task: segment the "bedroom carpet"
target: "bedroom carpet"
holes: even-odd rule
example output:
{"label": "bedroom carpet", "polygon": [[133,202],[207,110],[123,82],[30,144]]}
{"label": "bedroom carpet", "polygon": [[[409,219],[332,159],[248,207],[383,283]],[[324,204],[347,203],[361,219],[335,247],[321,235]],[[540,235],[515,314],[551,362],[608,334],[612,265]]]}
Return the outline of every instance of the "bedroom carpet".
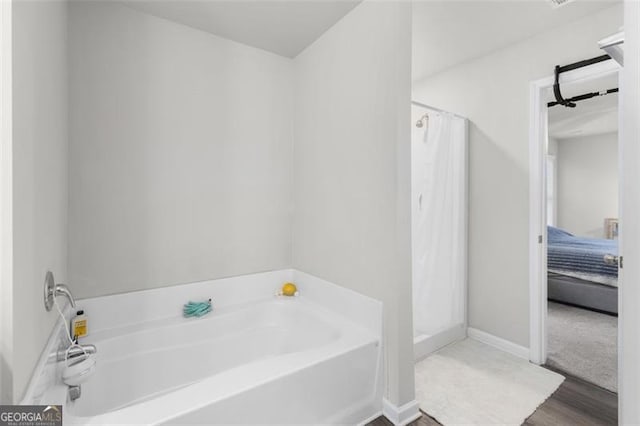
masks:
{"label": "bedroom carpet", "polygon": [[416,388],[416,396],[422,410],[444,425],[477,425],[486,424],[521,425],[558,387],[564,380],[563,376],[530,363],[525,360],[471,339],[467,339],[446,347],[416,364],[415,368]]}
{"label": "bedroom carpet", "polygon": [[617,392],[617,318],[612,316],[561,304],[549,302],[547,323],[548,339],[548,349],[547,364],[551,367],[561,370],[613,392]]}

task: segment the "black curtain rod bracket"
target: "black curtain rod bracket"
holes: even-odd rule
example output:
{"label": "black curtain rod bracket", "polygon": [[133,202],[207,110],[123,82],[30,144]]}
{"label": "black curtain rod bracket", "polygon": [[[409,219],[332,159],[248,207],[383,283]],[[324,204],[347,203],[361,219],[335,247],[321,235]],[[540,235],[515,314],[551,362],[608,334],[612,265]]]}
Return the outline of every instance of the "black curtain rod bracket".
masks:
{"label": "black curtain rod bracket", "polygon": [[591,65],[611,59],[611,55],[605,54],[600,56],[580,61],[566,65],[562,66],[558,66],[559,70],[559,73],[563,73]]}
{"label": "black curtain rod bracket", "polygon": [[[571,102],[571,103],[580,101],[593,98],[599,96],[604,96],[610,94],[619,92],[619,88],[613,88],[605,91],[599,92],[593,92],[580,95],[564,100],[567,102]],[[547,104],[548,107],[552,107],[561,104],[556,101],[552,101]]]}
{"label": "black curtain rod bracket", "polygon": [[553,87],[553,91],[556,99],[556,103],[570,108],[575,108],[577,104],[564,99],[561,93],[560,89],[559,80],[559,76],[561,72],[560,69],[561,67],[557,65],[555,68],[555,79]]}
{"label": "black curtain rod bracket", "polygon": [[603,92],[594,92],[581,95],[566,99],[562,96],[559,81],[559,77],[561,73],[571,71],[580,68],[588,66],[611,59],[611,56],[606,54],[600,56],[585,60],[562,66],[556,65],[554,72],[554,81],[553,90],[556,101],[547,103],[547,107],[551,107],[557,105],[562,105],[569,108],[575,108],[576,106],[575,102],[581,101],[595,97],[618,92],[618,88],[610,89]]}

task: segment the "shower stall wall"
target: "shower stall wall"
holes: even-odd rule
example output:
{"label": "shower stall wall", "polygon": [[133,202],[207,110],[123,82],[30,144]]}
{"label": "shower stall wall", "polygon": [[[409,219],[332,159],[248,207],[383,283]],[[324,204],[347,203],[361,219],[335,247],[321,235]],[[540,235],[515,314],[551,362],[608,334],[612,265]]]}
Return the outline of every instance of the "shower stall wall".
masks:
{"label": "shower stall wall", "polygon": [[440,348],[466,336],[467,260],[467,221],[468,139],[467,120],[454,114],[412,102],[412,228],[414,351],[416,360],[421,359]]}

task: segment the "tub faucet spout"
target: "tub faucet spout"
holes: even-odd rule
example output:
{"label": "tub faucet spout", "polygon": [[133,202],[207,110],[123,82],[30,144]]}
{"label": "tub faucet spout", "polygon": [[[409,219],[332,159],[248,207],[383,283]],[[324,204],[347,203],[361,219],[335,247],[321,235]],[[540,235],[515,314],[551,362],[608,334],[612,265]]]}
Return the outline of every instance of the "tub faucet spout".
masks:
{"label": "tub faucet spout", "polygon": [[53,307],[57,296],[63,296],[67,298],[71,305],[75,310],[76,306],[75,300],[71,293],[70,289],[64,284],[56,284],[55,279],[51,271],[47,271],[45,276],[44,289],[44,304],[46,311],[50,311]]}
{"label": "tub faucet spout", "polygon": [[55,286],[55,290],[54,295],[57,296],[65,296],[69,301],[72,307],[72,308],[76,308],[76,304],[74,298],[71,293],[68,287],[64,284],[56,284]]}

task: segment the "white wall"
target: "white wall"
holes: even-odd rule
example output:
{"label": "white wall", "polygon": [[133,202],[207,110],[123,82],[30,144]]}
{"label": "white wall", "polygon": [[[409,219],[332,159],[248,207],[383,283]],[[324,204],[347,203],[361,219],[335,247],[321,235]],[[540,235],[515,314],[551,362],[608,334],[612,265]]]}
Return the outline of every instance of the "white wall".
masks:
{"label": "white wall", "polygon": [[56,319],[54,312],[46,312],[43,303],[43,284],[46,271],[52,270],[60,282],[67,279],[67,138],[67,3],[59,1],[13,1],[12,23],[13,33],[13,124],[13,300],[13,400],[18,401],[21,397],[42,349],[47,340]]}
{"label": "white wall", "polygon": [[364,1],[296,58],[294,177],[294,267],[383,301],[385,314],[387,397],[394,404],[401,405],[414,399],[411,300],[410,167],[410,70],[411,26],[410,5],[406,3]]}
{"label": "white wall", "polygon": [[[73,2],[70,7],[70,107],[70,227],[69,256],[70,284],[79,298],[287,267],[292,265],[292,222],[294,227],[295,267],[384,301],[389,400],[400,405],[413,399],[413,366],[411,318],[410,189],[409,113],[410,103],[410,6],[368,2],[357,7],[295,60],[295,114],[293,107],[294,62],[114,4]],[[295,185],[295,220],[291,214],[293,181]],[[292,136],[295,116],[295,158]]]}
{"label": "white wall", "polygon": [[559,140],[557,146],[557,210],[558,226],[576,235],[597,238],[605,238],[604,218],[618,218],[618,134],[613,132],[608,134],[596,135]]}
{"label": "white wall", "polygon": [[547,153],[550,155],[557,155],[558,147],[558,140],[552,137],[549,137],[548,140]]}
{"label": "white wall", "polygon": [[292,61],[113,3],[91,2],[72,2],[70,6],[70,153],[69,268],[71,289],[80,298],[291,267],[292,151]]}
{"label": "white wall", "polygon": [[623,425],[640,424],[640,368],[638,362],[640,358],[640,337],[637,332],[640,328],[640,286],[635,285],[640,282],[640,220],[640,192],[637,187],[640,180],[640,143],[640,122],[638,118],[640,114],[640,1],[625,1],[624,16],[625,21],[624,66],[622,73],[621,114],[622,118],[620,130],[621,134],[620,158],[622,166],[621,232],[620,249],[624,259],[624,267],[620,271],[623,284],[619,290],[620,321],[619,336],[619,344],[621,349],[618,353],[619,413],[619,424]]}
{"label": "white wall", "polygon": [[526,347],[529,343],[528,224],[529,219],[528,166],[529,82],[552,75],[554,66],[601,55],[596,43],[600,39],[617,31],[622,24],[622,6],[618,5],[472,61],[454,67],[414,84],[413,97],[419,101],[458,113],[470,119],[470,206],[469,253],[469,325]]}
{"label": "white wall", "polygon": [[12,2],[0,2],[0,233],[1,237],[0,242],[0,404],[10,404],[13,399],[13,383],[11,367],[13,363],[13,308],[12,249],[13,245],[12,214],[12,116],[12,28],[11,24]]}

